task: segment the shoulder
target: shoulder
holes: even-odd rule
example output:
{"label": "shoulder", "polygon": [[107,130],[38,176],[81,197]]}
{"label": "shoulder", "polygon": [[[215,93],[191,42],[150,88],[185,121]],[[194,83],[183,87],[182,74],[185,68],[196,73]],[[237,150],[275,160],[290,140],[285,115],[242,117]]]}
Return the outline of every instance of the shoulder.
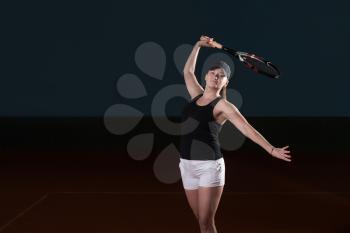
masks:
{"label": "shoulder", "polygon": [[224,113],[236,112],[238,111],[237,107],[226,99],[225,98],[221,98],[218,102],[216,106],[216,108],[220,111]]}

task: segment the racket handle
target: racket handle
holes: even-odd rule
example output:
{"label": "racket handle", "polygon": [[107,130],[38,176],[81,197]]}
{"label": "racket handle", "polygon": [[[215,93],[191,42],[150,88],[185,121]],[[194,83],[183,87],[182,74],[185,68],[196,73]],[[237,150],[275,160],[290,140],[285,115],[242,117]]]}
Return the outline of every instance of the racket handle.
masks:
{"label": "racket handle", "polygon": [[238,54],[236,54],[237,52],[237,51],[231,48],[230,48],[223,46],[222,48],[224,51],[229,53],[235,56],[236,55]]}
{"label": "racket handle", "polygon": [[237,51],[231,48],[226,47],[219,43],[215,41],[212,41],[212,45],[216,48],[224,50],[224,51],[229,53],[233,55],[234,56],[238,55],[236,53]]}

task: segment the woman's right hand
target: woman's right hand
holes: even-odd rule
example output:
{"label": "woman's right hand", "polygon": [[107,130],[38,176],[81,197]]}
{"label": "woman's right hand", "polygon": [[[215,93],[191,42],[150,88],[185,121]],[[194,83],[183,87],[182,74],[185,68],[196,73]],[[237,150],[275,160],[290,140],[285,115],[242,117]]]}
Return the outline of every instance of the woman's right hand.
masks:
{"label": "woman's right hand", "polygon": [[213,40],[213,38],[206,36],[202,35],[200,38],[200,39],[197,43],[198,46],[201,47],[207,47],[216,48],[220,48],[220,44]]}
{"label": "woman's right hand", "polygon": [[209,41],[207,40],[212,41],[213,39],[213,38],[203,35],[200,37],[200,41]]}
{"label": "woman's right hand", "polygon": [[197,43],[198,46],[201,47],[212,47],[214,48],[213,40],[214,39],[207,36],[203,36],[203,34],[200,38],[200,39]]}

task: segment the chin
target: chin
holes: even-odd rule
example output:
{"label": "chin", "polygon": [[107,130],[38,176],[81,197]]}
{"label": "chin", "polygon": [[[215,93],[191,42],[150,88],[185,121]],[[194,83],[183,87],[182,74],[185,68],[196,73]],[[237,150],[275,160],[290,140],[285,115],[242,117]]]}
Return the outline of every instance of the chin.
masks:
{"label": "chin", "polygon": [[212,81],[211,86],[216,88],[218,85],[218,83],[217,85],[214,81],[213,83]]}

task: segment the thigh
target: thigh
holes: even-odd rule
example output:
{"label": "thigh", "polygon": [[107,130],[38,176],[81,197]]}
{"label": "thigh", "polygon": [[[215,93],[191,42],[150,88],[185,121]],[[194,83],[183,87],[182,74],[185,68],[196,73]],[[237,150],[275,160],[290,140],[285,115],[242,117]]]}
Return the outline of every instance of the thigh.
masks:
{"label": "thigh", "polygon": [[209,219],[214,218],[217,209],[221,198],[224,186],[217,186],[215,187],[199,187],[198,192],[198,210],[199,218],[204,219]]}
{"label": "thigh", "polygon": [[186,197],[189,204],[193,212],[197,219],[198,219],[198,189],[193,190],[189,190],[185,189]]}

